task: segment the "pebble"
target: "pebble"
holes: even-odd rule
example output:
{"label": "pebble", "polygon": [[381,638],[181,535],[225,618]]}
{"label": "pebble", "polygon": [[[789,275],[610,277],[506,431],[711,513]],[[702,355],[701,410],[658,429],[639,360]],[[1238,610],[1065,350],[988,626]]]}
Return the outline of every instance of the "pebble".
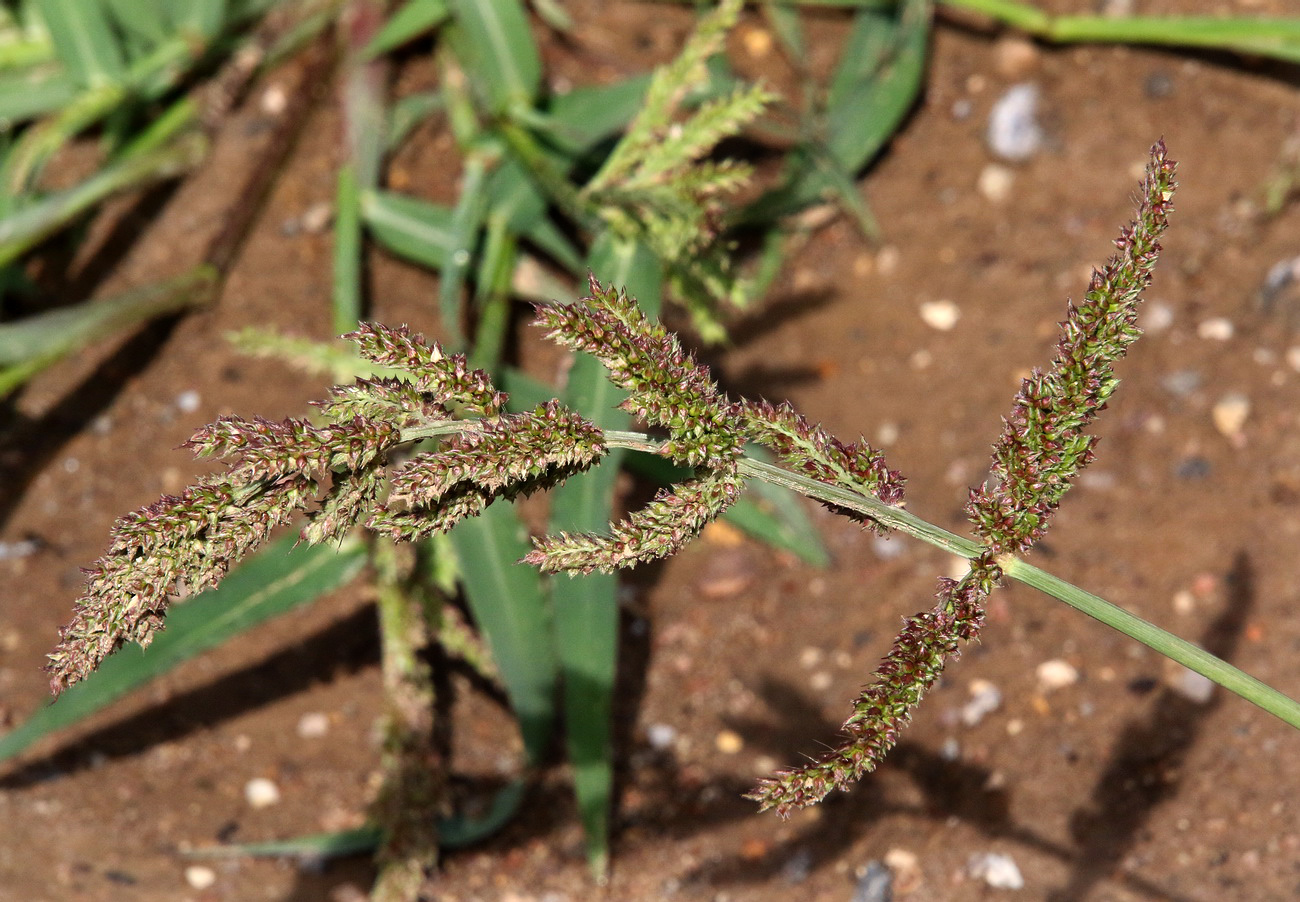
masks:
{"label": "pebble", "polygon": [[1295,371],[1300,372],[1300,346],[1293,346],[1288,348],[1285,354],[1285,358],[1288,365]]}
{"label": "pebble", "polygon": [[319,712],[311,712],[301,715],[297,725],[297,734],[300,738],[309,739],[325,737],[329,729],[329,719],[326,714]]}
{"label": "pebble", "polygon": [[1206,704],[1211,701],[1214,693],[1215,684],[1207,677],[1179,665],[1166,679],[1166,685],[1176,694],[1197,704]]}
{"label": "pebble", "polygon": [[186,867],[184,872],[185,880],[190,887],[196,890],[203,890],[211,887],[215,884],[217,876],[213,868],[197,865]]}
{"label": "pebble", "polygon": [[1173,395],[1180,398],[1187,397],[1196,391],[1202,383],[1202,376],[1199,371],[1192,369],[1185,369],[1172,372],[1163,377],[1161,381],[1162,387]]}
{"label": "pebble", "polygon": [[1221,398],[1212,409],[1212,419],[1216,429],[1223,435],[1231,439],[1239,438],[1249,415],[1251,406],[1249,398],[1239,394],[1229,394]]}
{"label": "pebble", "polygon": [[892,870],[894,887],[901,896],[913,892],[920,887],[923,877],[918,855],[910,850],[899,848],[891,848],[884,854],[883,863]]}
{"label": "pebble", "polygon": [[190,390],[186,390],[177,395],[174,402],[177,409],[180,413],[187,414],[193,413],[198,410],[201,402],[201,397],[198,391]]}
{"label": "pebble", "polygon": [[663,723],[654,723],[647,726],[646,731],[647,740],[652,748],[662,751],[670,748],[677,739],[678,732],[673,726]]}
{"label": "pebble", "polygon": [[1175,475],[1179,478],[1185,480],[1199,480],[1208,477],[1212,470],[1212,463],[1206,458],[1199,455],[1192,455],[1179,461],[1175,468]]}
{"label": "pebble", "polygon": [[1052,659],[1039,664],[1035,671],[1040,691],[1049,692],[1070,686],[1078,682],[1080,677],[1078,669],[1063,659]]}
{"label": "pebble", "polygon": [[862,869],[856,880],[852,902],[893,902],[893,873],[883,862],[872,860]]}
{"label": "pebble", "polygon": [[35,554],[40,548],[40,543],[32,538],[13,542],[0,542],[0,561],[21,558]]}
{"label": "pebble", "polygon": [[265,778],[255,778],[248,781],[244,789],[245,798],[249,805],[256,809],[262,809],[277,804],[281,798],[280,792],[277,786],[272,780]]}
{"label": "pebble", "polygon": [[956,324],[960,318],[961,314],[960,308],[953,302],[949,300],[941,300],[922,303],[919,309],[921,318],[926,324],[939,331],[950,331]]}
{"label": "pebble", "polygon": [[1000,75],[1009,79],[1023,78],[1037,66],[1041,55],[1036,45],[1026,38],[1009,36],[998,39],[994,48],[995,66]]}
{"label": "pebble", "polygon": [[1003,165],[995,163],[989,163],[981,171],[977,180],[977,189],[982,196],[994,203],[1001,203],[1009,197],[1014,184],[1015,175],[1011,169]]}
{"label": "pebble", "polygon": [[970,857],[967,866],[968,874],[973,878],[982,880],[989,886],[996,889],[1018,890],[1024,888],[1024,880],[1015,861],[1011,856],[999,853],[978,853]]}
{"label": "pebble", "polygon": [[1162,302],[1151,302],[1143,308],[1141,316],[1141,326],[1144,332],[1155,333],[1167,330],[1174,323],[1175,313],[1171,306]]}
{"label": "pebble", "polygon": [[804,883],[810,875],[814,861],[811,851],[805,847],[795,851],[785,862],[781,868],[781,875],[787,883],[796,884]]}
{"label": "pebble", "polygon": [[333,209],[330,203],[326,201],[318,201],[310,206],[302,215],[300,220],[302,229],[309,234],[316,234],[323,233],[329,226],[333,217]]}
{"label": "pebble", "polygon": [[284,112],[288,105],[287,92],[283,85],[273,84],[262,93],[260,100],[260,106],[263,112],[273,116],[277,116]]}
{"label": "pebble", "polygon": [[1027,160],[1035,155],[1043,148],[1044,134],[1037,118],[1040,95],[1039,87],[1030,83],[1022,83],[1009,88],[994,104],[990,113],[989,123],[986,137],[991,151],[996,156],[1004,160],[1016,162]]}
{"label": "pebble", "polygon": [[735,754],[741,751],[744,746],[744,740],[739,734],[732,730],[725,729],[718,732],[715,738],[715,746],[718,751],[724,754]]}
{"label": "pebble", "polygon": [[960,715],[962,723],[969,728],[976,725],[986,716],[999,708],[1002,701],[1002,695],[997,686],[988,680],[976,679],[971,681],[968,687],[970,698],[968,702],[961,708]]}
{"label": "pebble", "polygon": [[1227,341],[1233,337],[1235,330],[1234,322],[1224,317],[1212,317],[1200,322],[1197,326],[1197,333],[1199,337],[1205,340]]}
{"label": "pebble", "polygon": [[1175,612],[1180,615],[1188,615],[1194,613],[1196,609],[1196,601],[1192,592],[1188,590],[1184,589],[1176,592],[1173,597],[1172,601],[1172,605]]}

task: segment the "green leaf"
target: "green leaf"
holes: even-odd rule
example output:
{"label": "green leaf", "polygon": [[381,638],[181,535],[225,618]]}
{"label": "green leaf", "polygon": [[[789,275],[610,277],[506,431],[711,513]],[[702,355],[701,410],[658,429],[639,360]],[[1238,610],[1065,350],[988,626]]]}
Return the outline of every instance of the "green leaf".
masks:
{"label": "green leaf", "polygon": [[207,266],[201,266],[175,280],[141,288],[110,299],[87,301],[0,325],[0,398],[43,369],[80,347],[156,317],[209,301],[216,279],[215,273]]}
{"label": "green leaf", "polygon": [[338,169],[337,179],[334,229],[332,303],[334,334],[341,334],[355,328],[362,318],[364,302],[363,293],[362,257],[361,196],[354,166],[349,161]]}
{"label": "green leaf", "polygon": [[59,59],[65,67],[82,85],[97,86],[121,80],[125,73],[125,62],[107,11],[97,0],[34,0],[47,28]]}
{"label": "green leaf", "polygon": [[[611,574],[593,574],[553,583],[555,634],[563,681],[566,743],[574,774],[576,796],[585,833],[588,862],[598,879],[604,879],[608,866],[608,840],[613,774],[611,723],[618,650],[617,577]],[[589,532],[606,530],[611,514],[620,453],[613,453],[598,467],[571,478],[553,491],[549,531]],[[605,282],[627,286],[651,316],[658,313],[663,272],[652,252],[642,244],[617,239],[608,230],[596,238],[589,259],[591,270]],[[626,394],[608,381],[604,367],[589,354],[576,357],[562,401],[603,428],[625,428],[628,416],[616,408]]]}
{"label": "green leaf", "polygon": [[390,251],[419,264],[435,269],[442,269],[457,245],[452,228],[453,213],[450,208],[389,191],[363,191],[361,198],[361,212],[363,220],[377,241]]}
{"label": "green leaf", "polygon": [[531,549],[526,531],[512,506],[500,503],[489,506],[481,515],[461,522],[448,534],[463,577],[468,606],[493,655],[520,726],[530,765],[542,761],[555,723],[557,670],[551,642],[550,623],[540,576],[535,569],[515,563]]}
{"label": "green leaf", "polygon": [[559,148],[572,155],[577,155],[590,149],[599,142],[610,138],[626,127],[641,107],[650,83],[650,75],[639,75],[607,85],[581,86],[552,98],[546,122],[548,136]]}
{"label": "green leaf", "polygon": [[[242,18],[245,11],[228,9],[226,0],[180,0],[171,4],[172,20],[179,31],[191,31],[209,41],[219,35],[228,21],[237,17]],[[129,4],[131,0],[124,0]]]}
{"label": "green leaf", "polygon": [[829,126],[828,146],[832,156],[846,171],[855,172],[876,156],[885,143],[896,131],[919,95],[923,83],[931,13],[929,0],[907,0],[901,6],[897,20],[872,11],[859,12],[832,84],[827,113]]}
{"label": "green leaf", "polygon": [[489,106],[494,113],[505,113],[517,106],[530,106],[538,94],[542,73],[540,56],[532,35],[526,10],[520,0],[449,0],[454,17],[454,28],[449,29],[448,36],[453,49],[473,84],[486,92]]}
{"label": "green leaf", "polygon": [[356,575],[365,560],[360,542],[347,542],[340,548],[321,546],[295,548],[296,535],[279,540],[233,571],[219,587],[173,607],[167,615],[166,626],[147,649],[126,647],[105,661],[89,678],[67,690],[56,703],[39,710],[22,725],[0,738],[0,761],[18,754],[35,742],[96,713],[130,691],[171,670],[181,663],[223,643],[235,636],[341,586]]}
{"label": "green leaf", "polygon": [[65,108],[78,94],[78,84],[71,74],[62,69],[43,65],[24,70],[0,73],[0,119],[15,124]]}
{"label": "green leaf", "polygon": [[[379,826],[367,825],[355,829],[306,835],[290,839],[253,843],[225,845],[191,850],[185,853],[188,858],[266,857],[293,857],[319,860],[368,853],[378,848],[382,835]],[[495,792],[487,812],[480,819],[456,815],[440,820],[438,830],[440,847],[449,849],[463,848],[484,840],[497,832],[514,817],[525,795],[525,782],[516,779]]]}
{"label": "green leaf", "polygon": [[391,16],[362,52],[362,58],[373,59],[427,34],[439,27],[451,15],[447,0],[410,0]]}

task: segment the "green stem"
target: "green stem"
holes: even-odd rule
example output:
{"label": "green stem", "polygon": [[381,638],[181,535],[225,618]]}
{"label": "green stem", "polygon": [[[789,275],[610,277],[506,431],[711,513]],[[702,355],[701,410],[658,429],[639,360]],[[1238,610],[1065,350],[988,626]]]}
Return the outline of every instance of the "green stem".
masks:
{"label": "green stem", "polygon": [[1294,61],[1300,58],[1300,19],[1235,18],[1200,16],[1144,16],[1112,17],[1088,15],[1051,17],[1033,5],[1012,0],[941,0],[944,6],[982,14],[1045,40],[1057,43],[1114,43],[1216,48]]}
{"label": "green stem", "polygon": [[[1006,576],[1042,591],[1160,653],[1274,715],[1295,728],[1300,728],[1300,703],[1189,642],[1142,619],[1120,607],[1012,556],[1001,556],[997,562]],[[869,495],[843,486],[828,484],[746,456],[740,460],[740,475],[781,486],[813,499],[864,514],[885,527],[893,529],[970,560],[986,550],[984,545],[932,524],[903,508],[888,505]],[[608,446],[660,455],[663,443],[647,434],[608,429],[604,434]],[[403,431],[403,441],[465,431],[467,424],[460,422],[440,422]]]}

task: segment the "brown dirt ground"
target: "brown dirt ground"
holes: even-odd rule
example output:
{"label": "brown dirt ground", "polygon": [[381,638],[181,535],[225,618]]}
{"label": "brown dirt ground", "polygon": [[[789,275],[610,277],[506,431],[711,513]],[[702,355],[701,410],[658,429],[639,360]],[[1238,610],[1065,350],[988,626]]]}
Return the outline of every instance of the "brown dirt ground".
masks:
{"label": "brown dirt ground", "polygon": [[[792,260],[765,309],[739,324],[735,348],[710,357],[731,390],[791,401],[839,435],[877,439],[908,478],[911,509],[958,530],[966,485],[976,483],[1019,377],[1049,358],[1055,324],[1130,212],[1137,167],[1160,134],[1181,164],[1177,211],[1149,302],[1166,314],[1121,368],[1125,383],[1101,424],[1100,456],[1034,559],[1053,571],[1219,652],[1290,695],[1300,695],[1300,581],[1294,561],[1300,510],[1295,291],[1264,312],[1256,293],[1271,265],[1300,253],[1300,206],[1268,222],[1250,213],[1287,140],[1297,134],[1296,69],[1145,49],[1037,47],[1025,60],[995,34],[949,22],[937,30],[927,97],[861,189],[885,229],[885,248],[868,247],[843,220],[820,230]],[[524,815],[488,844],[449,855],[433,894],[445,900],[851,899],[858,869],[893,852],[913,853],[918,865],[897,898],[971,900],[1000,895],[965,874],[969,857],[988,850],[1011,854],[1025,877],[1024,900],[1277,900],[1300,895],[1300,757],[1290,728],[1233,696],[1196,704],[1167,689],[1174,676],[1155,653],[1030,590],[1010,585],[995,595],[983,640],[952,667],[884,768],[852,792],[782,823],[739,797],[759,775],[826,744],[903,616],[924,607],[949,560],[907,539],[888,544],[821,513],[813,515],[837,561],[823,573],[720,531],[636,583],[629,597],[622,791],[612,883],[603,891],[588,884],[564,769],[549,774]],[[287,617],[178,671],[77,731],[34,750],[5,774],[0,799],[0,900],[345,900],[367,884],[366,863],[217,862],[217,884],[201,893],[186,886],[180,846],[284,837],[358,823],[375,771],[379,682],[372,620],[362,586]],[[234,353],[221,336],[233,327],[268,323],[322,339],[328,336],[329,234],[288,227],[331,195],[339,132],[336,106],[326,102],[309,125],[216,307],[113,347],[94,348],[32,384],[20,398],[0,496],[0,541],[41,540],[38,554],[0,562],[0,682],[5,722],[16,724],[47,700],[42,660],[114,518],[203,471],[175,448],[200,423],[230,412],[278,417],[301,411],[324,385]],[[101,289],[106,292],[175,271],[217,224],[266,115],[252,103],[223,129],[213,163],[156,210],[123,205],[125,227],[102,241],[141,236]],[[548,44],[554,72],[609,76],[669,57],[686,27],[678,9],[592,3],[574,40],[603,64]],[[1011,196],[994,204],[975,188],[989,157],[981,138],[991,102],[1020,79],[1043,88],[1052,146],[1015,172]],[[376,252],[371,273],[377,316],[431,329],[431,278]],[[502,766],[499,710],[465,691],[457,710],[456,770],[490,777]],[[390,178],[427,197],[451,197],[450,137],[427,127],[396,160]],[[1284,12],[1284,1],[1141,3],[1141,12]],[[1002,707],[969,728],[956,715],[979,680],[1001,689]],[[1250,399],[1250,415],[1235,440],[1216,430],[1211,409],[1229,394]],[[1034,668],[1053,658],[1074,664],[1082,679],[1050,694],[1037,687]],[[242,787],[257,775],[276,779],[284,800],[263,811],[246,807]],[[949,333],[923,324],[919,304],[954,300],[963,315]],[[309,711],[328,715],[326,739],[299,739],[296,724]],[[1217,316],[1236,326],[1227,340],[1201,338],[1197,327]],[[747,58],[744,32],[736,38],[740,65],[780,73],[775,58]],[[645,728],[660,723],[677,731],[669,749],[652,750]],[[197,391],[199,409],[181,414],[177,398]],[[404,88],[431,77],[413,64]]]}

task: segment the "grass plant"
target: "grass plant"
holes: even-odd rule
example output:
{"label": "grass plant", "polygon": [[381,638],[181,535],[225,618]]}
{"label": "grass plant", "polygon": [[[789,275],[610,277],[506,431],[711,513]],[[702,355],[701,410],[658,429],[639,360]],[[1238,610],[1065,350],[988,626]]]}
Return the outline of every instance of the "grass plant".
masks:
{"label": "grass plant", "polygon": [[[900,508],[901,481],[866,444],[841,442],[788,408],[728,399],[655,320],[676,302],[705,341],[725,341],[724,312],[756,300],[788,254],[792,213],[830,202],[871,238],[881,230],[855,181],[899,129],[923,89],[931,32],[945,17],[977,15],[1048,42],[1104,41],[1209,48],[1294,61],[1300,54],[1295,20],[1057,18],[1013,0],[849,0],[758,4],[802,77],[798,98],[738,79],[721,50],[743,4],[727,0],[705,14],[677,57],[655,72],[557,94],[547,84],[537,30],[571,28],[560,6],[516,0],[352,0],[348,3],[172,2],[153,18],[117,2],[27,0],[0,15],[0,118],[9,123],[0,152],[0,266],[8,292],[23,290],[28,266],[110,198],[201,167],[224,111],[266,66],[336,26],[345,141],[336,179],[332,305],[320,315],[353,336],[361,354],[262,331],[242,335],[242,345],[354,382],[323,404],[314,420],[225,420],[195,435],[196,450],[233,459],[232,470],[124,520],[53,662],[62,700],[0,738],[0,761],[98,710],[180,662],[354,578],[368,561],[377,586],[385,675],[384,778],[370,826],[356,832],[243,848],[250,855],[382,848],[377,899],[408,899],[442,847],[477,840],[509,820],[562,729],[593,874],[607,873],[614,754],[610,723],[618,649],[615,569],[673,553],[718,515],[815,563],[827,559],[792,490],[879,530],[900,530],[971,560],[966,578],[940,584],[938,605],[912,618],[846,724],[844,742],[806,767],[777,775],[755,790],[762,804],[784,812],[846,785],[876,764],[942,666],[978,633],[984,595],[1002,578],[1024,581],[1130,635],[1299,726],[1297,703],[1183,641],[1023,561],[1092,446],[1083,429],[1115,386],[1110,366],[1132,339],[1132,308],[1149,275],[1173,184],[1172,166],[1157,147],[1137,223],[1067,324],[1057,360],[1022,390],[999,445],[995,480],[970,499],[977,541],[948,533]],[[526,767],[472,822],[442,809],[439,752],[428,743],[434,682],[419,653],[435,643],[500,681],[521,728]],[[0,325],[0,396],[78,348],[214,298],[258,207],[248,201],[190,269],[120,297],[85,300]],[[383,326],[365,326],[367,246],[438,272],[438,346]],[[532,382],[505,356],[514,300],[548,301],[589,272],[598,277],[586,302],[539,309],[554,338],[582,351],[561,387]],[[419,122],[442,116],[463,167],[454,200],[439,204],[386,186],[383,163]],[[735,199],[750,170],[715,153],[720,142],[746,135],[764,115],[763,128],[785,131],[778,176],[742,203]],[[823,84],[808,75],[799,6],[844,6],[848,20],[838,62]],[[100,167],[71,188],[48,190],[43,177],[53,158],[90,134],[104,150]],[[436,90],[393,99],[387,67],[430,43],[440,78]],[[620,465],[670,485],[647,507],[608,529]],[[549,536],[531,545],[513,508],[492,501],[550,486]],[[276,525],[306,514],[305,546],[250,555]],[[279,169],[273,153],[241,198],[259,199]],[[733,253],[741,230],[758,237],[759,259],[743,267]],[[165,615],[174,588],[222,585]],[[466,630],[448,599],[461,592],[477,632]],[[107,657],[125,642],[149,643],[146,655]],[[629,432],[634,416],[658,431]]]}

